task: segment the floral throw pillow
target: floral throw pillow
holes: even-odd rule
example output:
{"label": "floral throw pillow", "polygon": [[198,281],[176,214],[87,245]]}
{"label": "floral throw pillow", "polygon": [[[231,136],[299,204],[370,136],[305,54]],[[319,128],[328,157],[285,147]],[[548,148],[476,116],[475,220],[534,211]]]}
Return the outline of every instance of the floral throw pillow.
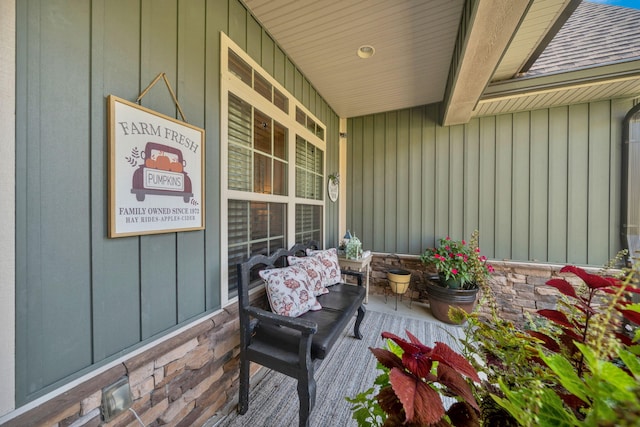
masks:
{"label": "floral throw pillow", "polygon": [[341,282],[341,271],[338,260],[336,247],[324,250],[307,250],[307,254],[319,260],[323,265],[325,269],[325,286],[330,286]]}
{"label": "floral throw pillow", "polygon": [[271,269],[259,271],[259,274],[266,284],[266,291],[272,311],[277,314],[292,317],[300,316],[310,310],[319,310],[322,308],[317,301],[315,296],[309,285],[309,279],[305,270],[297,266],[290,266],[288,267]]}
{"label": "floral throw pillow", "polygon": [[312,257],[301,257],[289,256],[288,261],[289,265],[295,265],[304,269],[309,277],[310,286],[315,296],[323,295],[329,292],[325,285],[326,281],[325,267],[318,258]]}

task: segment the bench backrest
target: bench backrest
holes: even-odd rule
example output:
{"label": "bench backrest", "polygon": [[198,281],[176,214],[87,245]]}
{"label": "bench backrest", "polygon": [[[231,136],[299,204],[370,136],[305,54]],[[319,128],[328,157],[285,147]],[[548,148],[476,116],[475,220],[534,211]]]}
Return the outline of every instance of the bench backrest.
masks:
{"label": "bench backrest", "polygon": [[261,254],[255,255],[251,257],[247,260],[237,265],[239,314],[242,329],[248,326],[249,316],[244,310],[250,305],[249,296],[249,290],[251,283],[252,273],[256,273],[263,269],[288,266],[287,256],[297,256],[299,257],[306,256],[307,249],[317,250],[319,247],[318,241],[310,241],[303,244],[300,243],[295,245],[289,250],[282,248],[277,250],[269,256]]}

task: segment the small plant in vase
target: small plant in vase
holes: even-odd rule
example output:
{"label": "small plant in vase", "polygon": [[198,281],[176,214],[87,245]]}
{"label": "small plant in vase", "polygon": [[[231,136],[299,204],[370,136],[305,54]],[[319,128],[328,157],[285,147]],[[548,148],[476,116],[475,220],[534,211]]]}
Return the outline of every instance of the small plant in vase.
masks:
{"label": "small plant in vase", "polygon": [[444,322],[458,324],[464,322],[464,316],[450,317],[449,313],[450,307],[458,307],[468,313],[472,311],[476,303],[477,293],[479,289],[478,282],[487,279],[493,271],[493,267],[486,264],[486,257],[480,254],[478,243],[480,233],[476,230],[472,235],[470,241],[460,240],[454,240],[447,236],[439,240],[439,246],[426,249],[421,256],[421,262],[428,267],[433,267],[437,270],[439,279],[435,284],[427,283],[426,288],[432,313],[438,319]]}
{"label": "small plant in vase", "polygon": [[479,276],[486,277],[490,275],[493,271],[493,267],[486,264],[486,257],[481,255],[478,243],[479,233],[476,229],[472,235],[469,243],[464,240],[453,240],[448,236],[439,240],[439,246],[426,249],[421,256],[421,262],[427,266],[434,266],[436,269],[440,278],[441,286],[453,289],[476,289]]}

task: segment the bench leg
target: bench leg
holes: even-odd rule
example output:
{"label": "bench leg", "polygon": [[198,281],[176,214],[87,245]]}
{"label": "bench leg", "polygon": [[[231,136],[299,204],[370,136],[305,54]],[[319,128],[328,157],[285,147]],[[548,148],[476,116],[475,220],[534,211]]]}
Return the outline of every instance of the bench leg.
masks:
{"label": "bench leg", "polygon": [[300,404],[299,415],[299,427],[309,427],[309,420],[311,412],[315,404],[316,396],[316,383],[313,374],[313,368],[311,368],[311,372],[307,372],[307,375],[303,374],[298,381],[298,395]]}
{"label": "bench leg", "polygon": [[354,334],[355,338],[360,339],[362,339],[362,335],[360,331],[360,325],[363,319],[365,314],[365,309],[362,305],[358,308],[358,312],[354,328]]}
{"label": "bench leg", "polygon": [[249,368],[250,362],[241,353],[240,360],[240,374],[239,379],[240,381],[239,390],[238,413],[242,415],[246,413],[248,409],[249,385]]}

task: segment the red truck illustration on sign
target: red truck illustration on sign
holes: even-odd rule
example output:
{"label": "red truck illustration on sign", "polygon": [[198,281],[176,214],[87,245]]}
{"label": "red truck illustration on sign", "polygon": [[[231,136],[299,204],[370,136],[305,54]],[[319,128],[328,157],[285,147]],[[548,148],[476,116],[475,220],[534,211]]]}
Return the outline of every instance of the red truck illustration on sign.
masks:
{"label": "red truck illustration on sign", "polygon": [[193,196],[191,179],[185,171],[186,162],[183,158],[181,150],[165,145],[148,141],[141,156],[144,161],[133,174],[131,193],[135,194],[138,201],[144,201],[147,194],[151,195],[178,196],[183,197],[185,203],[188,203]]}

